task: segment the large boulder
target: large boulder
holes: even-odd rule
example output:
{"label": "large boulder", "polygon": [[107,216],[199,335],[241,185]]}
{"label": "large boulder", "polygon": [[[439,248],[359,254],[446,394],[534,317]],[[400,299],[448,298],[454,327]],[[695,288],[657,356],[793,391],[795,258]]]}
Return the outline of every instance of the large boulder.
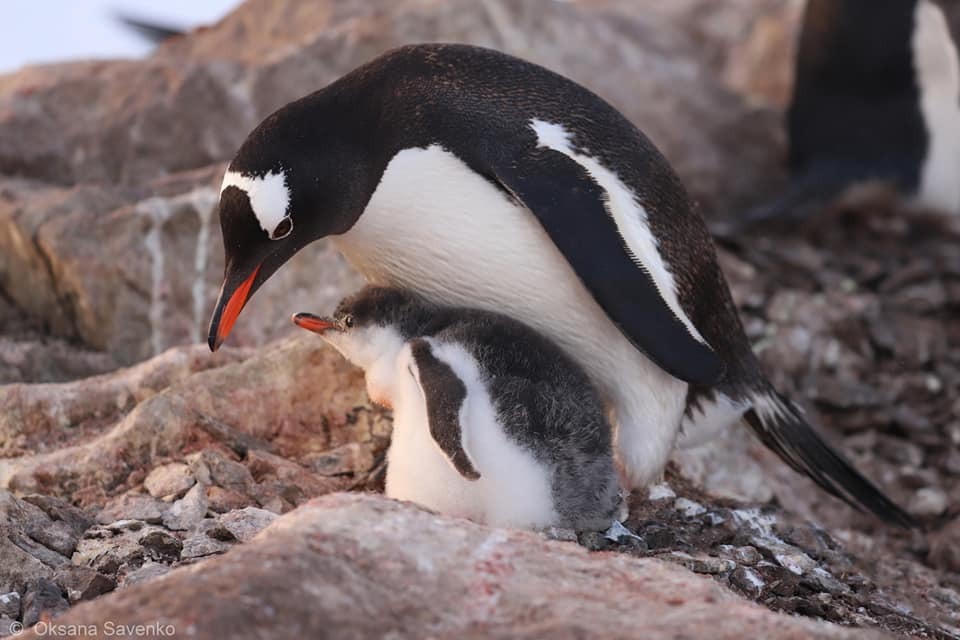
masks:
{"label": "large boulder", "polygon": [[[158,624],[176,634],[188,633],[194,638],[330,637],[335,638],[401,637],[561,637],[660,638],[701,637],[738,639],[746,637],[809,638],[880,638],[882,633],[849,629],[772,612],[738,597],[707,578],[662,561],[615,554],[590,554],[574,544],[548,541],[533,533],[490,529],[461,520],[435,516],[410,505],[371,496],[339,494],[315,500],[275,522],[250,543],[200,566],[177,569],[161,581],[136,586],[77,607],[53,621],[58,625],[94,625],[99,630]],[[135,630],[118,636],[133,637]]]}

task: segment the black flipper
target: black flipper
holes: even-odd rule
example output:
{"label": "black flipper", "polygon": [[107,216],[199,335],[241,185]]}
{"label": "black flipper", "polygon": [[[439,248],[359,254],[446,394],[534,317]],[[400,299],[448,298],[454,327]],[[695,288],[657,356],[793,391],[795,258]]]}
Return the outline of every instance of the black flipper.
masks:
{"label": "black flipper", "polygon": [[435,357],[429,343],[422,339],[416,339],[411,342],[412,354],[419,372],[419,383],[425,397],[430,431],[431,435],[454,467],[461,475],[470,480],[476,480],[481,477],[464,449],[462,445],[462,430],[459,414],[467,392],[465,385],[449,366]]}
{"label": "black flipper", "polygon": [[723,375],[724,365],[711,347],[692,334],[663,299],[654,280],[642,261],[644,256],[631,256],[626,244],[606,207],[607,193],[572,159],[557,151],[541,148],[524,158],[497,169],[496,179],[504,189],[522,202],[534,215],[597,302],[631,342],[668,373],[689,383],[707,386],[716,383]]}
{"label": "black flipper", "polygon": [[819,486],[858,510],[871,513],[886,522],[908,528],[918,526],[913,518],[892,501],[879,489],[854,468],[844,457],[821,438],[805,419],[799,408],[791,401],[771,388],[754,398],[754,408],[747,412],[745,416],[747,422],[763,443],[793,468],[814,480]]}

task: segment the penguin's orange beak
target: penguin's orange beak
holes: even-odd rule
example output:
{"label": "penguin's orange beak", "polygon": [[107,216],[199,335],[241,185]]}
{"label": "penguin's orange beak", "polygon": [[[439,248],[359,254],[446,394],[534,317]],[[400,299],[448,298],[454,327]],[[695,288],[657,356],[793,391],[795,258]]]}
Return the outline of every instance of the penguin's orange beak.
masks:
{"label": "penguin's orange beak", "polygon": [[337,326],[331,319],[319,317],[309,313],[297,313],[292,317],[293,322],[298,326],[312,332],[321,334]]}
{"label": "penguin's orange beak", "polygon": [[225,291],[221,293],[221,297],[217,305],[211,325],[211,329],[209,337],[209,346],[212,351],[216,351],[227,337],[240,313],[250,296],[253,284],[260,270],[260,264],[234,290],[224,302],[224,295]]}

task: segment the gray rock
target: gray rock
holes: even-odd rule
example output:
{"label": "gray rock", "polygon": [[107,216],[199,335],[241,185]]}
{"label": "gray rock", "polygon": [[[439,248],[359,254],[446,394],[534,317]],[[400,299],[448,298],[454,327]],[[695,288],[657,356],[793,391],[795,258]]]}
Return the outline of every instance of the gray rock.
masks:
{"label": "gray rock", "polygon": [[223,553],[232,546],[205,533],[199,533],[187,537],[183,542],[183,547],[180,556],[182,560],[190,560]]}
{"label": "gray rock", "polygon": [[23,612],[22,620],[25,626],[31,626],[35,624],[43,617],[48,616],[52,617],[67,610],[69,605],[60,588],[52,581],[41,578],[28,585],[22,604]]}
{"label": "gray rock", "polygon": [[247,542],[277,518],[276,514],[266,510],[254,507],[248,507],[243,509],[229,512],[220,516],[219,521],[223,528],[230,532],[237,541]]}
{"label": "gray rock", "polygon": [[0,618],[0,638],[18,635],[22,632],[23,628],[22,623],[16,620],[5,618]]}
{"label": "gray rock", "polygon": [[762,557],[755,547],[747,545],[747,546],[738,547],[733,550],[733,559],[739,564],[749,566],[755,566],[762,558]]}
{"label": "gray rock", "polygon": [[145,533],[140,537],[139,544],[146,550],[146,557],[158,562],[172,563],[180,559],[180,555],[183,546],[181,541],[177,538],[162,530],[156,529]]}
{"label": "gray rock", "polygon": [[179,463],[171,463],[154,468],[148,475],[144,481],[144,487],[150,495],[156,498],[176,499],[182,496],[197,482],[187,464]]}
{"label": "gray rock", "polygon": [[111,500],[98,514],[96,519],[99,524],[108,524],[121,520],[136,520],[152,524],[157,524],[161,523],[168,506],[157,499],[145,494],[124,494]]}
{"label": "gray rock", "polygon": [[89,567],[71,565],[59,569],[56,573],[53,580],[65,590],[68,599],[71,604],[90,599],[111,591],[116,587],[116,581],[111,577],[104,575]]}
{"label": "gray rock", "polygon": [[163,525],[169,529],[184,531],[192,529],[205,517],[207,510],[207,504],[205,488],[200,484],[195,484],[186,494],[183,498],[173,503],[170,508],[163,516]]}
{"label": "gray rock", "polygon": [[230,459],[220,451],[213,449],[206,449],[187,457],[189,468],[199,482],[205,485],[214,485],[243,494],[247,494],[252,486],[256,483],[247,467],[240,463]]}
{"label": "gray rock", "polygon": [[165,564],[148,561],[142,566],[126,574],[122,579],[121,586],[126,587],[146,582],[165,575],[170,572],[170,567]]}
{"label": "gray rock", "polygon": [[5,594],[0,594],[0,616],[5,616],[12,619],[17,619],[20,617],[21,603],[21,596],[16,590]]}
{"label": "gray rock", "polygon": [[12,591],[23,593],[27,584],[35,581],[39,578],[49,578],[53,576],[54,570],[26,551],[13,543],[9,538],[0,535],[0,591],[6,593]]}

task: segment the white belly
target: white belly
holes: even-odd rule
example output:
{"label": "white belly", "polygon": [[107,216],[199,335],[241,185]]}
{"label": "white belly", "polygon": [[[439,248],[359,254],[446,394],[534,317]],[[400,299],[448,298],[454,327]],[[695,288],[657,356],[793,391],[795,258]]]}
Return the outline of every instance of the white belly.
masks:
{"label": "white belly", "polygon": [[458,345],[434,346],[434,356],[451,366],[467,388],[467,394],[460,412],[463,448],[481,477],[476,480],[466,480],[453,466],[430,434],[425,401],[419,386],[407,370],[411,360],[407,346],[398,358],[397,383],[394,387],[394,428],[388,455],[386,495],[391,498],[411,501],[442,513],[467,518],[493,526],[520,528],[543,528],[557,524],[557,515],[553,503],[551,473],[529,453],[508,437],[498,422],[495,411],[474,362]]}
{"label": "white belly", "polygon": [[618,424],[617,444],[631,484],[642,485],[660,473],[674,443],[684,405],[687,385],[654,365],[626,339],[592,297],[534,217],[444,149],[434,146],[424,149],[406,149],[393,158],[362,216],[349,232],[333,239],[348,260],[373,283],[409,288],[438,303],[482,308],[506,314],[530,325],[554,339],[584,367],[602,393],[612,402]]}

